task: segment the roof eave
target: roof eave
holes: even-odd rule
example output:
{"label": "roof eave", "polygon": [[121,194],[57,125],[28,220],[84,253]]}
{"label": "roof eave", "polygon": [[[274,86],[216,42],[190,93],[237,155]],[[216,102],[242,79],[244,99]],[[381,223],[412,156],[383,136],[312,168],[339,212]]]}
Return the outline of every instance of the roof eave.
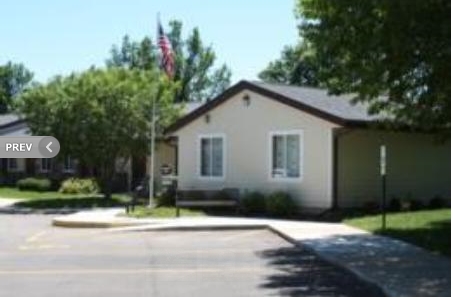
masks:
{"label": "roof eave", "polygon": [[25,120],[21,119],[17,119],[19,120],[15,120],[11,122],[4,124],[0,126],[0,130],[9,128],[15,126],[19,124],[25,123]]}
{"label": "roof eave", "polygon": [[238,93],[246,89],[279,102],[286,105],[315,116],[322,119],[340,126],[349,127],[364,127],[369,125],[372,121],[358,120],[348,120],[326,112],[292,99],[283,95],[267,89],[247,81],[242,80],[218,96],[175,122],[165,130],[165,134],[169,134],[173,133],[221,104]]}

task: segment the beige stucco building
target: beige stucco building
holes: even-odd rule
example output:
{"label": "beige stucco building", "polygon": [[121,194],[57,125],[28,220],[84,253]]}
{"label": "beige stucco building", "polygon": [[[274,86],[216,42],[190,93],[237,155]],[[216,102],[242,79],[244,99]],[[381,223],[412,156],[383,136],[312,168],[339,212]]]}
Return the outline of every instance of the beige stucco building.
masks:
{"label": "beige stucco building", "polygon": [[[321,209],[360,206],[370,202],[379,202],[382,196],[380,170],[380,146],[385,144],[387,151],[387,198],[410,198],[427,201],[436,196],[447,198],[451,197],[450,172],[450,142],[438,143],[432,135],[404,131],[394,132],[378,129],[374,124],[378,118],[368,115],[366,105],[350,105],[350,96],[329,96],[324,90],[309,88],[241,81],[214,99],[201,106],[197,104],[187,105],[184,110],[185,115],[169,128],[166,135],[157,141],[154,172],[155,190],[160,190],[162,185],[162,170],[168,167],[171,175],[176,176],[179,189],[207,189],[238,188],[242,194],[253,191],[268,193],[279,190],[290,193],[301,207]],[[72,176],[89,175],[75,158],[65,157],[54,163],[48,159],[0,159],[0,184],[13,184],[17,179],[28,176]],[[149,174],[149,157],[131,157],[125,161],[115,161],[118,179],[115,185],[122,190],[130,190]],[[0,119],[0,136],[28,136],[27,124],[14,115],[3,115]]]}
{"label": "beige stucco building", "polygon": [[380,146],[385,145],[387,149],[387,198],[408,196],[421,200],[428,200],[437,195],[450,199],[450,143],[437,144],[433,136],[417,133],[384,131],[372,127],[377,118],[369,116],[364,105],[351,105],[349,96],[329,96],[325,91],[318,89],[268,84],[257,82],[241,81],[216,98],[182,118],[168,129],[168,136],[177,139],[177,163],[178,189],[206,189],[239,188],[242,193],[256,191],[268,193],[279,190],[289,192],[302,208],[327,209],[336,206],[341,207],[360,206],[369,201],[379,201],[381,197]]}

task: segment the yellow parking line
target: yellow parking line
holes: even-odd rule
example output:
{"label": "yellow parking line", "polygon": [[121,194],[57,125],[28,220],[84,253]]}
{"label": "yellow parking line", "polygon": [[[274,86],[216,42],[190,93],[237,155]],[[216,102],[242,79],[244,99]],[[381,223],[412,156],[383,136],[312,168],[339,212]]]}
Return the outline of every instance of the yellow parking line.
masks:
{"label": "yellow parking line", "polygon": [[57,244],[55,244],[48,242],[43,241],[42,238],[44,235],[48,234],[48,231],[40,231],[25,239],[26,244],[25,245],[21,245],[17,248],[21,251],[39,250],[48,249],[66,249],[70,247],[69,245]]}
{"label": "yellow parking line", "polygon": [[41,231],[37,233],[36,233],[30,237],[26,239],[27,244],[28,243],[32,243],[35,242],[40,238],[48,232],[44,231]]}
{"label": "yellow parking line", "polygon": [[40,244],[38,245],[27,246],[25,245],[19,246],[19,250],[24,251],[36,250],[49,249],[67,249],[71,247],[69,245],[47,244]]}

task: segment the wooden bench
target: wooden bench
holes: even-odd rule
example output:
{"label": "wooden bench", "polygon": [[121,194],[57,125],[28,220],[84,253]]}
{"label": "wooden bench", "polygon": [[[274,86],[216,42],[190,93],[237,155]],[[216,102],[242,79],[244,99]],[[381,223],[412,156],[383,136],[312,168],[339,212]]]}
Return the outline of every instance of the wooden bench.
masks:
{"label": "wooden bench", "polygon": [[188,208],[193,207],[229,207],[236,208],[236,213],[239,207],[239,189],[227,188],[229,189],[215,190],[177,190],[175,203],[176,209],[176,216],[179,217],[180,215],[180,208],[184,207]]}

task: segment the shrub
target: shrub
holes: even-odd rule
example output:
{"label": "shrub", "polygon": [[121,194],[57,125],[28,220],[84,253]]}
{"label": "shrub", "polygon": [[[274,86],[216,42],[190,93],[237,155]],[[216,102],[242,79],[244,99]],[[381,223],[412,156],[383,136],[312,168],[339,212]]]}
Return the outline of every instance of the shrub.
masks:
{"label": "shrub", "polygon": [[367,213],[374,213],[378,212],[381,208],[379,203],[377,201],[373,200],[372,201],[368,201],[364,202],[363,206],[362,207],[363,211]]}
{"label": "shrub", "polygon": [[279,191],[274,193],[267,197],[266,201],[266,210],[268,214],[274,216],[285,217],[292,216],[296,212],[297,206],[288,193]]}
{"label": "shrub", "polygon": [[392,198],[388,207],[390,211],[400,211],[401,209],[401,203],[400,199],[396,198]]}
{"label": "shrub", "polygon": [[261,193],[257,192],[252,192],[244,195],[244,196],[241,200],[241,209],[246,215],[255,214],[264,214],[266,211],[266,200],[265,196]]}
{"label": "shrub", "polygon": [[61,186],[59,190],[60,193],[71,194],[91,194],[98,193],[100,190],[99,186],[96,181],[95,179],[85,179],[73,178],[69,178],[62,182]]}
{"label": "shrub", "polygon": [[404,195],[400,201],[401,205],[401,211],[410,211],[412,209],[412,205],[413,197],[411,193],[407,193],[405,196]]}
{"label": "shrub", "polygon": [[402,201],[401,199],[400,206],[401,206],[400,210],[403,211],[407,211],[411,210],[411,200],[403,199]]}
{"label": "shrub", "polygon": [[448,201],[445,199],[439,196],[436,196],[430,200],[429,203],[429,208],[433,209],[437,209],[447,207],[448,205]]}
{"label": "shrub", "polygon": [[410,203],[410,209],[413,211],[415,211],[423,209],[424,207],[423,203],[419,200],[411,200]]}
{"label": "shrub", "polygon": [[414,198],[411,193],[408,193],[401,201],[401,210],[404,211],[415,211],[419,210],[423,208],[423,204],[420,200],[414,199]]}
{"label": "shrub", "polygon": [[157,206],[175,206],[176,194],[176,184],[172,184],[159,196],[156,198],[156,202]]}
{"label": "shrub", "polygon": [[43,178],[33,178],[32,177],[23,179],[17,181],[16,185],[19,190],[39,191],[42,192],[51,190],[52,184],[52,183],[49,179]]}

